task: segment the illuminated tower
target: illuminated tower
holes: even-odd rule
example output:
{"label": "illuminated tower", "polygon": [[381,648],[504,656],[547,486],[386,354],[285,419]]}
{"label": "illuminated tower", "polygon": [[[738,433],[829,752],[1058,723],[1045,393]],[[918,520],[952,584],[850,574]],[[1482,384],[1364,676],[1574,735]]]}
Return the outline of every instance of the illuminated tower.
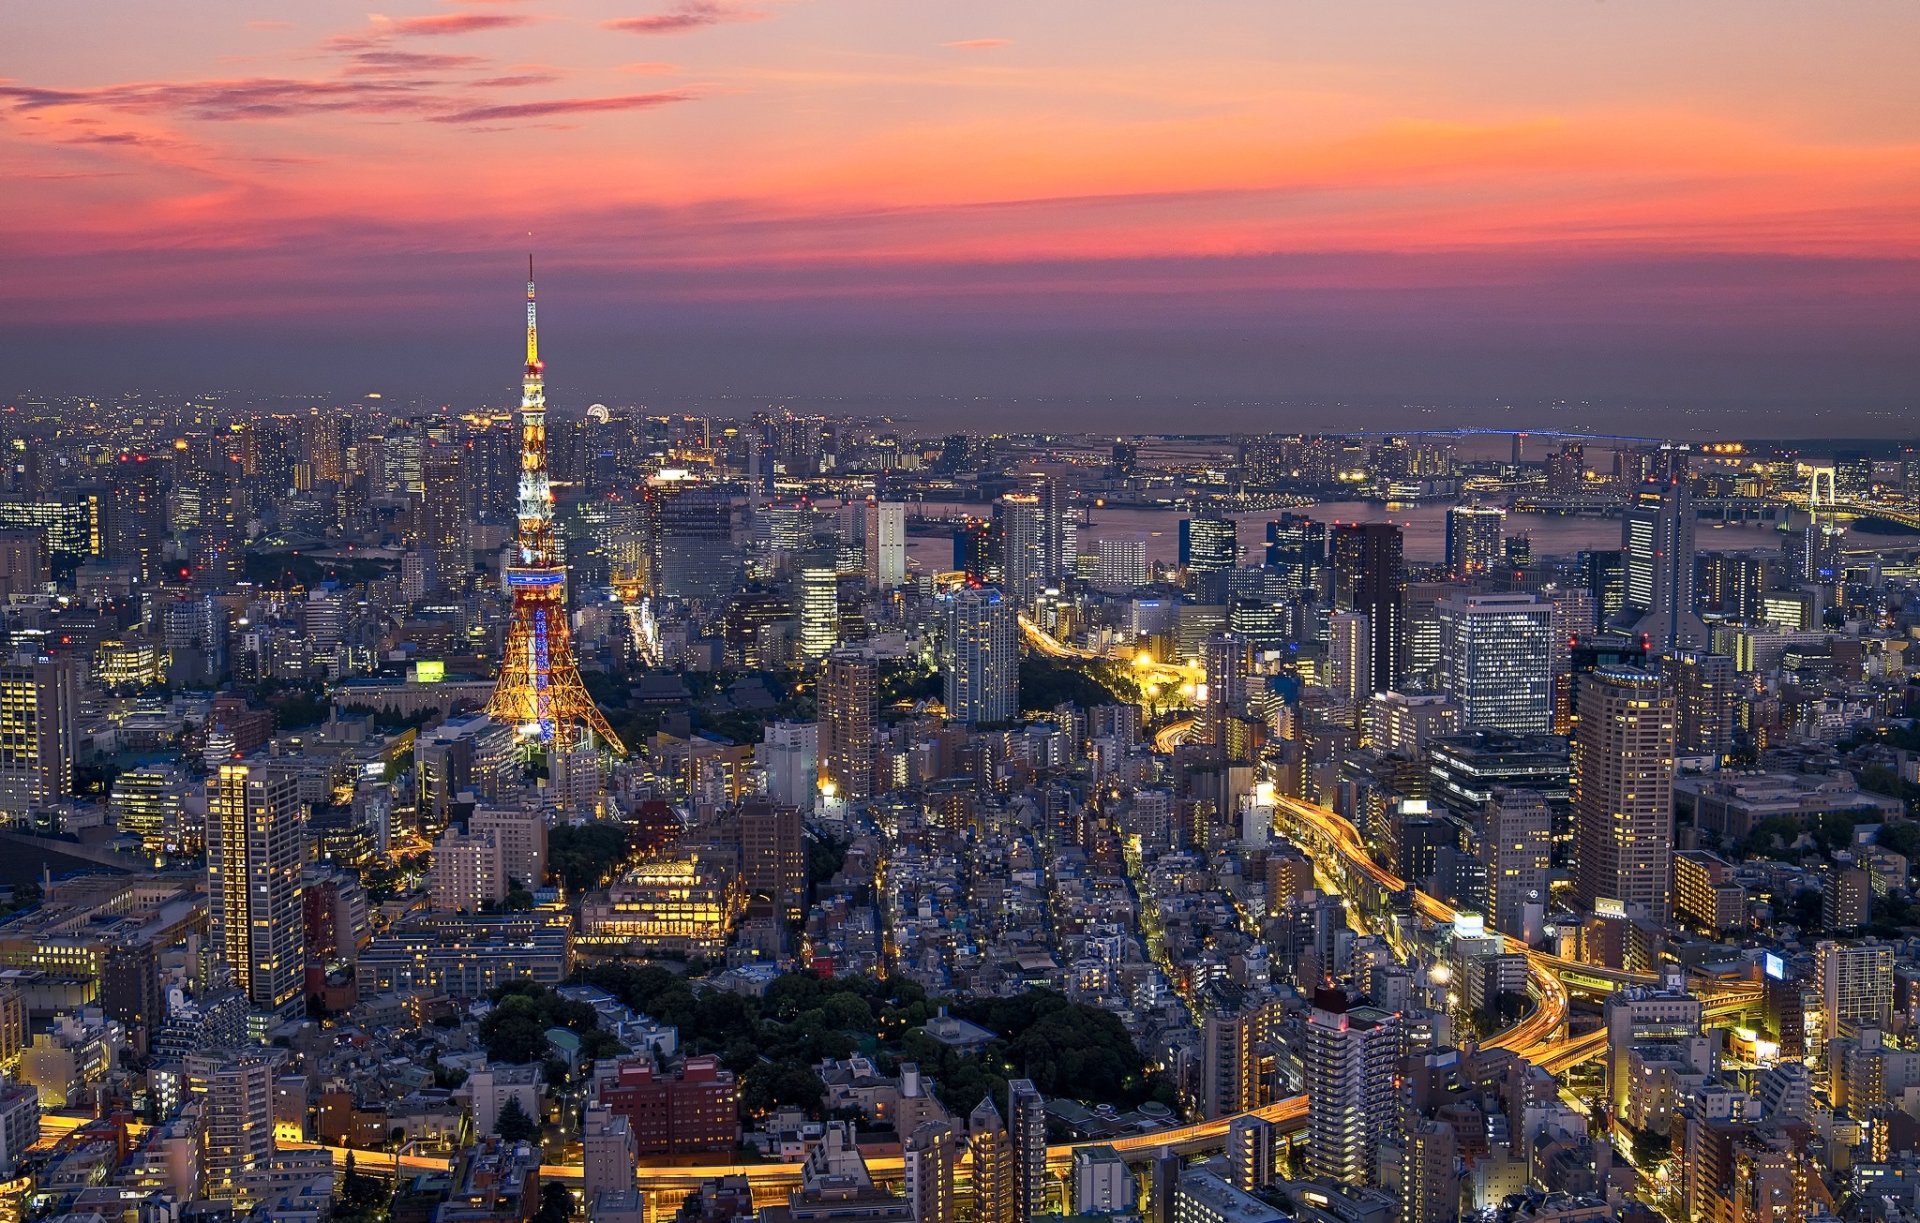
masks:
{"label": "illuminated tower", "polygon": [[538,357],[531,256],[527,289],[527,347],[520,416],[522,441],[518,499],[518,539],[516,553],[505,575],[512,597],[512,612],[499,679],[486,711],[495,721],[518,727],[523,736],[560,751],[573,747],[585,731],[618,756],[626,751],[587,692],[574,659],[565,604],[566,570],[556,561],[552,520],[552,495],[548,471],[543,366]]}

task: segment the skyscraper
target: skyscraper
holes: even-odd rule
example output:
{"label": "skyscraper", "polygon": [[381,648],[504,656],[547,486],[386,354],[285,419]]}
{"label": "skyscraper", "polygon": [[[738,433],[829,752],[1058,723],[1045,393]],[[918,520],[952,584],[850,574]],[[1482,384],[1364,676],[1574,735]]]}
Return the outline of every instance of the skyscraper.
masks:
{"label": "skyscraper", "polygon": [[993,523],[998,546],[999,585],[1017,605],[1025,606],[1040,594],[1046,585],[1046,524],[1042,497],[1032,492],[1009,492],[994,503]]}
{"label": "skyscraper", "polygon": [[1625,614],[1638,613],[1631,627],[1648,638],[1655,653],[1669,654],[1681,649],[1705,648],[1708,633],[1695,608],[1696,557],[1695,552],[1696,517],[1690,490],[1683,472],[1642,485],[1624,514],[1622,544],[1625,561]]}
{"label": "skyscraper", "polygon": [[1328,554],[1328,530],[1326,524],[1305,516],[1288,512],[1266,526],[1266,565],[1279,573],[1285,586],[1292,591],[1319,591],[1326,570]]}
{"label": "skyscraper", "polygon": [[1328,618],[1328,638],[1329,685],[1335,694],[1350,707],[1357,710],[1372,698],[1378,689],[1374,683],[1371,620],[1364,612],[1338,611]]}
{"label": "skyscraper", "polygon": [[1027,1220],[1046,1212],[1047,1142],[1047,1116],[1044,1098],[1029,1078],[1009,1080],[1007,1120],[1014,1164],[1014,1204],[1017,1219]]}
{"label": "skyscraper", "polygon": [[871,586],[885,590],[904,583],[906,571],[906,551],[905,505],[899,502],[882,502],[870,497],[865,506],[866,525],[864,551],[867,583]]}
{"label": "skyscraper", "polygon": [[619,755],[626,751],[585,688],[572,653],[571,629],[566,609],[566,571],[557,554],[552,521],[553,496],[548,472],[543,364],[538,355],[534,284],[529,256],[525,366],[520,410],[522,455],[516,547],[503,575],[513,600],[512,617],[505,642],[498,681],[486,708],[490,716],[542,745],[564,751],[586,734]]}
{"label": "skyscraper", "polygon": [[55,659],[27,654],[0,666],[0,813],[21,820],[74,795],[77,736],[76,663],[70,658]]}
{"label": "skyscraper", "polygon": [[1332,545],[1335,586],[1333,603],[1337,609],[1367,614],[1372,685],[1381,690],[1397,685],[1407,672],[1408,645],[1407,592],[1401,529],[1392,523],[1366,523],[1335,526]]}
{"label": "skyscraper", "polygon": [[967,587],[941,596],[945,634],[942,649],[945,703],[949,720],[970,725],[1011,721],[1018,710],[1018,644],[1016,614],[1013,604],[993,587]]}
{"label": "skyscraper", "polygon": [[1673,678],[1676,719],[1676,754],[1685,757],[1723,757],[1732,749],[1735,718],[1739,695],[1739,679],[1733,657],[1696,650],[1683,650],[1663,662],[1663,670]]}
{"label": "skyscraper", "polygon": [[655,594],[697,603],[711,609],[720,607],[736,586],[742,559],[733,542],[734,507],[731,495],[722,489],[702,486],[680,487],[653,485],[647,491],[652,540],[649,554]]}
{"label": "skyscraper", "polygon": [[761,799],[744,801],[739,811],[740,877],[751,897],[771,902],[784,921],[797,921],[804,915],[807,878],[807,857],[803,822],[797,809]]}
{"label": "skyscraper", "polygon": [[1488,574],[1499,568],[1502,562],[1502,543],[1505,512],[1497,508],[1474,505],[1450,507],[1445,518],[1445,559],[1447,567],[1454,577],[1462,579]]}
{"label": "skyscraper", "polygon": [[1308,1098],[1307,1172],[1310,1177],[1348,1184],[1372,1184],[1378,1180],[1377,1150],[1381,1137],[1394,1132],[1398,1109],[1396,1071],[1404,1040],[1398,1016],[1374,1007],[1353,1006],[1345,994],[1335,990],[1318,990],[1307,1022],[1303,1069]]}
{"label": "skyscraper", "polygon": [[1204,643],[1202,652],[1206,689],[1204,709],[1211,738],[1218,742],[1229,719],[1247,716],[1250,696],[1249,687],[1251,656],[1248,640],[1237,633],[1224,632],[1210,635]]}
{"label": "skyscraper", "polygon": [[994,555],[996,531],[994,524],[986,519],[968,518],[959,525],[954,536],[953,569],[963,575],[968,582],[977,584],[987,582],[998,565]]}
{"label": "skyscraper", "polygon": [[1552,843],[1552,814],[1544,796],[1537,791],[1496,787],[1487,808],[1480,849],[1487,876],[1488,926],[1532,944],[1541,937],[1547,906]]}
{"label": "skyscraper", "polygon": [[1584,679],[1580,689],[1572,776],[1575,828],[1575,889],[1580,908],[1591,911],[1601,900],[1640,906],[1651,920],[1664,921],[1668,916],[1671,882],[1674,715],[1673,698],[1659,676],[1623,667],[1603,667]]}
{"label": "skyscraper", "polygon": [[1438,601],[1435,607],[1440,629],[1439,687],[1459,704],[1463,730],[1492,729],[1521,733],[1546,733],[1552,729],[1553,701],[1552,656],[1552,606],[1531,594],[1472,594],[1460,592]]}
{"label": "skyscraper", "polygon": [[831,557],[822,555],[811,558],[800,569],[796,578],[799,627],[798,641],[800,653],[805,660],[812,661],[825,657],[838,646],[840,631],[839,578]]}
{"label": "skyscraper", "polygon": [[1015,1183],[1017,1175],[1012,1144],[1000,1113],[989,1094],[969,1115],[967,1140],[971,1159],[974,1200],[973,1223],[1026,1223],[1016,1215]]}
{"label": "skyscraper", "polygon": [[1095,586],[1110,590],[1131,590],[1148,584],[1149,572],[1144,540],[1136,536],[1131,538],[1103,538],[1096,542],[1097,560],[1094,579]]}
{"label": "skyscraper", "polygon": [[449,443],[437,442],[429,445],[422,458],[422,491],[418,503],[418,548],[432,579],[430,586],[445,585],[473,566],[467,531],[467,500],[461,449]]}
{"label": "skyscraper", "polygon": [[1073,490],[1057,477],[1047,477],[1041,481],[1038,488],[1041,510],[1041,572],[1044,586],[1058,587],[1072,574],[1077,553],[1077,522],[1073,505]]}
{"label": "skyscraper", "polygon": [[1216,601],[1225,588],[1225,578],[1238,564],[1238,530],[1236,520],[1224,517],[1203,516],[1180,520],[1179,528],[1179,562],[1193,580],[1204,600]]}
{"label": "skyscraper", "polygon": [[1261,1070],[1261,1053],[1279,1019],[1279,1007],[1273,1000],[1227,992],[1213,999],[1201,1022],[1199,1105],[1203,1114],[1211,1119],[1243,1112],[1267,1103],[1268,1089]]}
{"label": "skyscraper", "polygon": [[819,689],[819,752],[823,777],[834,785],[839,795],[849,799],[871,798],[875,787],[877,666],[873,660],[853,653],[837,653],[828,658]]}
{"label": "skyscraper", "polygon": [[304,981],[304,933],[300,883],[303,812],[295,776],[262,765],[222,764],[210,784],[207,830],[209,901],[208,952],[213,962],[224,967],[256,1012],[284,1017],[298,1006]]}

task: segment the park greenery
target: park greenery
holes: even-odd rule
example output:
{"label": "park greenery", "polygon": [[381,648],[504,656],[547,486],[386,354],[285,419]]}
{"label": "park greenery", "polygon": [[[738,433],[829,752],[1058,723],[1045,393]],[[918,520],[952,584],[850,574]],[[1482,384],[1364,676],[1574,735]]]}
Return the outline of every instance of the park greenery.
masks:
{"label": "park greenery", "polygon": [[827,979],[807,972],[776,977],[761,997],[720,990],[696,990],[686,979],[661,967],[608,962],[581,970],[577,978],[611,993],[628,1006],[679,1028],[685,1053],[715,1055],[739,1076],[742,1113],[752,1119],[789,1104],[819,1116],[824,1086],[814,1068],[822,1059],[869,1055],[883,1073],[896,1073],[901,1062],[917,1062],[949,1109],[965,1113],[986,1094],[1003,1099],[1008,1078],[1030,1077],[1043,1094],[1130,1107],[1150,1099],[1173,1103],[1172,1085],[1150,1072],[1117,1016],[1041,989],[1015,997],[946,1004],[951,1013],[992,1030],[997,1037],[977,1053],[965,1053],[934,1040],[923,1027],[942,1005],[915,982],[859,976]]}

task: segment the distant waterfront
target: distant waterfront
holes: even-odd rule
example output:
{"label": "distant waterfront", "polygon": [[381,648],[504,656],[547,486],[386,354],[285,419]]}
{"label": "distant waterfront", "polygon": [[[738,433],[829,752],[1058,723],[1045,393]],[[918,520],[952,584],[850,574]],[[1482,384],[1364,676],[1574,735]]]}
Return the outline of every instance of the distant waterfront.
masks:
{"label": "distant waterfront", "polygon": [[[1324,521],[1347,523],[1389,521],[1402,525],[1407,558],[1414,563],[1436,563],[1444,560],[1446,502],[1394,506],[1364,501],[1329,501],[1298,511]],[[1529,535],[1535,557],[1571,555],[1582,550],[1618,548],[1622,523],[1619,518],[1508,514],[1507,535]],[[1101,508],[1092,510],[1092,526],[1080,529],[1080,547],[1084,551],[1101,538],[1143,538],[1149,562],[1174,563],[1177,559],[1180,512],[1125,508]],[[1770,523],[1720,525],[1703,519],[1699,524],[1698,545],[1702,550],[1777,548],[1776,526]],[[1243,563],[1259,563],[1263,555],[1266,523],[1278,518],[1281,511],[1263,511],[1234,515],[1238,521]],[[913,536],[909,539],[909,552],[925,569],[945,569],[951,566],[951,541],[943,536]],[[927,504],[926,511],[932,514],[946,508],[977,514],[990,512],[983,504],[946,507]]]}

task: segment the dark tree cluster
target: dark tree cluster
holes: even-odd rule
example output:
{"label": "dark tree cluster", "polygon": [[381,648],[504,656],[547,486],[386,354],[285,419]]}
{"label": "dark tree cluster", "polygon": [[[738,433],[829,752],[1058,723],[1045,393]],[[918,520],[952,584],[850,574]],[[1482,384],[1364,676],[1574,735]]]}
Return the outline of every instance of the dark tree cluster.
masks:
{"label": "dark tree cluster", "polygon": [[1171,1085],[1149,1074],[1128,1033],[1116,1016],[1043,990],[1013,998],[952,1005],[950,1009],[1002,1036],[979,1055],[962,1053],[933,1040],[923,1029],[940,1005],[914,982],[866,977],[824,978],[808,973],[787,974],[775,980],[759,999],[717,990],[697,992],[681,977],[661,967],[611,963],[584,969],[578,977],[620,998],[627,1006],[679,1027],[686,1052],[715,1054],[740,1077],[742,1112],[754,1118],[782,1105],[797,1105],[818,1116],[825,1088],[812,1068],[822,1059],[860,1053],[873,1057],[884,1072],[895,1073],[902,1061],[916,1061],[937,1080],[943,1102],[964,1113],[985,1094],[1003,1095],[1007,1078],[1031,1077],[1044,1094],[1130,1106],[1152,1098],[1172,1103]]}

